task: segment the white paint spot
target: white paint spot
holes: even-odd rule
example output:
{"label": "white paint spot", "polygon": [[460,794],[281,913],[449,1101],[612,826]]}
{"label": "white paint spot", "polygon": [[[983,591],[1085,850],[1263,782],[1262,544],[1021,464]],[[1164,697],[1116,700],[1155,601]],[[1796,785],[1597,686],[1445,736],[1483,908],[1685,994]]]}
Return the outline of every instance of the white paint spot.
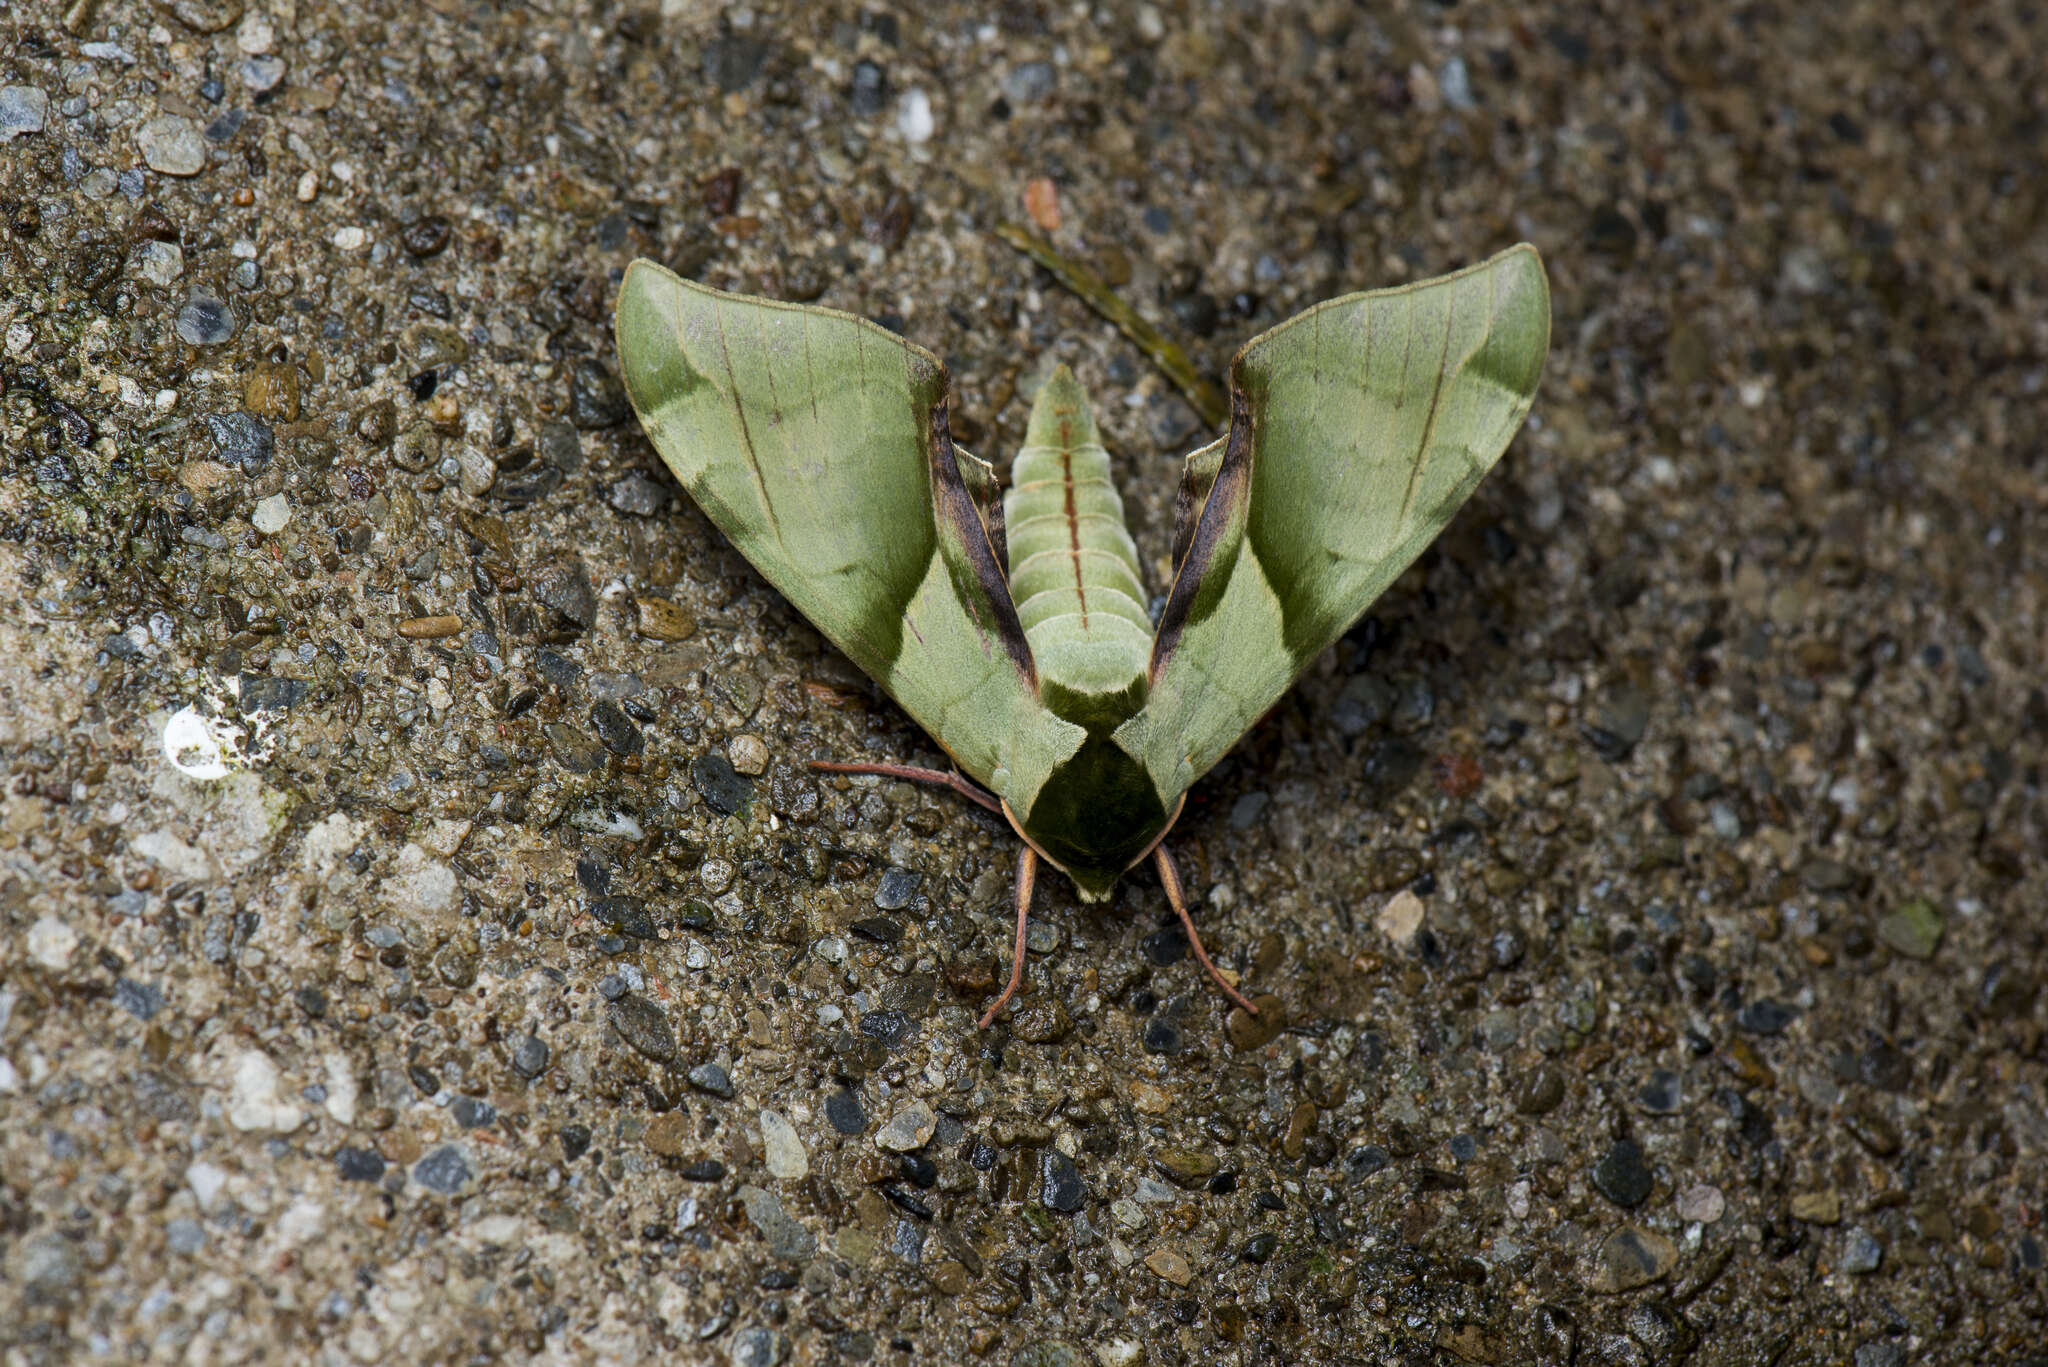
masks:
{"label": "white paint spot", "polygon": [[201,780],[215,780],[226,777],[229,771],[226,761],[227,747],[211,720],[189,706],[174,714],[166,722],[162,738],[162,748],[170,763],[188,777]]}

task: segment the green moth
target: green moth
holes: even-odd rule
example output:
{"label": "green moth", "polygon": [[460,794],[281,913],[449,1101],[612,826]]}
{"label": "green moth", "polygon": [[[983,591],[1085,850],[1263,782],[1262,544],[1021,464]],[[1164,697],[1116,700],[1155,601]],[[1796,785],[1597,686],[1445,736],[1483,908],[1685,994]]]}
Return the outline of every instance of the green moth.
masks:
{"label": "green moth", "polygon": [[1540,256],[1526,243],[1444,278],[1325,301],[1249,341],[1231,361],[1229,433],[1185,458],[1165,606],[1153,621],[1142,567],[1085,394],[1064,366],[1038,392],[1006,493],[991,466],[955,445],[947,427],[947,369],[933,354],[856,315],[723,293],[637,260],[624,278],[614,320],[626,389],[648,435],[682,486],[749,561],[948,752],[959,774],[891,765],[818,763],[813,767],[942,783],[1006,817],[1023,841],[1016,879],[1017,936],[1009,985],[980,1021],[985,1028],[1022,984],[1026,922],[1039,859],[1065,872],[1085,900],[1104,900],[1123,873],[1152,859],[1198,959],[1235,1003],[1256,1010],[1211,963],[1189,917],[1177,869],[1162,843],[1192,787],[1441,531],[1500,455],[1530,409],[1545,355],[1551,311]]}

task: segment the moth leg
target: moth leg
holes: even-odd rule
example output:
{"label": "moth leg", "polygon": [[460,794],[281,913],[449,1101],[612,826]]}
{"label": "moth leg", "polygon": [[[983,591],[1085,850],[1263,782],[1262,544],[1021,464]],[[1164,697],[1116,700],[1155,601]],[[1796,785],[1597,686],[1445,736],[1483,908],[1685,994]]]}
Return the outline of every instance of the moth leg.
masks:
{"label": "moth leg", "polygon": [[992,812],[1001,814],[1000,801],[958,773],[892,764],[846,763],[827,761],[811,761],[809,767],[815,771],[855,774],[872,774],[946,787]]}
{"label": "moth leg", "polygon": [[1015,884],[1015,896],[1017,919],[1011,974],[1007,985],[1002,993],[978,1021],[978,1028],[986,1030],[1001,1010],[1021,988],[1025,969],[1027,921],[1033,893],[1038,855],[1027,843],[1020,851]]}
{"label": "moth leg", "polygon": [[1154,860],[1170,903],[1183,927],[1195,957],[1222,990],[1235,1004],[1250,1014],[1258,1015],[1258,1008],[1226,980],[1211,960],[1203,946],[1186,906],[1183,887],[1176,867],[1163,842],[1154,847]]}

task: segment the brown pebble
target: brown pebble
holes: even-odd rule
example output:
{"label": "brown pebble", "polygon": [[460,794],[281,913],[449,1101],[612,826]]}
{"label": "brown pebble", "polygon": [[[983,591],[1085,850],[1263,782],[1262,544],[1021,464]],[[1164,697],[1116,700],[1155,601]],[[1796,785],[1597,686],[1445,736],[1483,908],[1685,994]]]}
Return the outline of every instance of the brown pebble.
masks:
{"label": "brown pebble", "polygon": [[1186,1287],[1192,1279],[1192,1270],[1185,1256],[1170,1247],[1160,1247],[1146,1256],[1145,1264],[1155,1275],[1177,1286]]}
{"label": "brown pebble", "polygon": [[927,1277],[933,1287],[943,1294],[949,1296],[958,1296],[964,1293],[970,1284],[966,1267],[957,1260],[948,1259],[938,1263],[928,1270]]}
{"label": "brown pebble", "polygon": [[663,1157],[672,1158],[680,1157],[691,1141],[694,1127],[688,1112],[677,1110],[657,1116],[647,1124],[642,1136],[642,1142],[650,1150]]}
{"label": "brown pebble", "polygon": [[1274,1039],[1286,1025],[1286,1013],[1280,998],[1268,992],[1251,998],[1259,1013],[1255,1016],[1235,1007],[1230,1011],[1226,1024],[1226,1034],[1233,1046],[1242,1051],[1257,1049]]}
{"label": "brown pebble", "polygon": [[1160,1151],[1154,1158],[1155,1167],[1170,1180],[1187,1190],[1201,1187],[1221,1169],[1220,1161],[1210,1154],[1194,1150],[1170,1148]]}
{"label": "brown pebble", "polygon": [[1319,1112],[1314,1102],[1303,1101],[1297,1105],[1292,1113],[1282,1141],[1282,1150],[1285,1156],[1291,1159],[1301,1157],[1306,1139],[1316,1128]]}
{"label": "brown pebble", "polygon": [[1032,1044],[1053,1043],[1065,1038],[1073,1029],[1073,1019],[1065,1003],[1055,996],[1035,995],[1010,1019],[1010,1028],[1017,1038]]}
{"label": "brown pebble", "polygon": [[1129,1084],[1129,1096],[1132,1107],[1143,1114],[1160,1115],[1168,1113],[1173,1107],[1173,1094],[1165,1089],[1141,1080],[1135,1080]]}
{"label": "brown pebble", "polygon": [[437,639],[453,636],[462,630],[462,619],[452,615],[442,614],[407,619],[398,623],[396,629],[399,635],[408,639]]}
{"label": "brown pebble", "polygon": [[178,480],[188,491],[197,496],[204,497],[222,485],[233,473],[225,464],[209,460],[192,460],[179,467]]}
{"label": "brown pebble", "polygon": [[662,641],[684,641],[696,632],[697,623],[689,611],[668,600],[650,597],[636,597],[635,602],[637,611],[636,628],[641,636]]}
{"label": "brown pebble", "polygon": [[253,367],[244,387],[243,406],[250,414],[276,422],[295,422],[300,414],[300,387],[295,363],[286,361],[275,363],[259,363]]}
{"label": "brown pebble", "polygon": [[1737,1038],[1730,1041],[1720,1058],[1722,1065],[1747,1085],[1768,1089],[1776,1086],[1776,1073],[1748,1041]]}

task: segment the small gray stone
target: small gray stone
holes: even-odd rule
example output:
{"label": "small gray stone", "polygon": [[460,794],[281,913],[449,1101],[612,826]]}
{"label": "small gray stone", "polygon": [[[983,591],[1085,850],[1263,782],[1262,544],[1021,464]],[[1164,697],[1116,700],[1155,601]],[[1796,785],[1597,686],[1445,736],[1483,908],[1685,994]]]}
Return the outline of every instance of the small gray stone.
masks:
{"label": "small gray stone", "polygon": [[141,983],[125,977],[117,980],[113,994],[115,1003],[138,1019],[145,1021],[150,1020],[162,1007],[164,1000],[162,992],[156,985]]}
{"label": "small gray stone", "polygon": [[607,1009],[608,1020],[613,1030],[638,1052],[659,1062],[666,1062],[674,1057],[676,1046],[675,1030],[663,1009],[645,997],[629,994],[611,1002]]}
{"label": "small gray stone", "polygon": [[1859,1225],[1847,1231],[1840,1261],[1841,1271],[1854,1275],[1862,1275],[1877,1271],[1883,1261],[1883,1246],[1871,1232]]}
{"label": "small gray stone", "polygon": [[1454,110],[1466,111],[1476,108],[1477,103],[1472,91],[1467,65],[1461,57],[1453,56],[1444,63],[1437,75],[1439,89],[1445,104]]}
{"label": "small gray stone", "polygon": [[264,94],[276,88],[284,79],[286,68],[284,59],[273,54],[262,54],[246,58],[240,65],[240,75],[243,85],[256,95]]}
{"label": "small gray stone", "polygon": [[429,1190],[446,1195],[457,1195],[475,1180],[475,1170],[461,1146],[450,1144],[436,1149],[416,1162],[412,1169],[412,1180]]}
{"label": "small gray stone", "polygon": [[232,339],[236,331],[237,321],[233,312],[224,301],[207,294],[193,294],[179,310],[175,323],[176,336],[189,345],[198,346],[220,345]]}
{"label": "small gray stone", "polygon": [[631,406],[619,381],[603,363],[593,358],[586,358],[574,364],[570,374],[569,419],[574,428],[586,430],[602,429],[618,425],[631,415]]}
{"label": "small gray stone", "polygon": [[1904,1367],[1907,1360],[1904,1346],[1893,1340],[1871,1340],[1857,1346],[1853,1354],[1853,1367]]}
{"label": "small gray stone", "polygon": [[1588,1279],[1592,1289],[1609,1294],[1632,1290],[1664,1276],[1677,1261],[1677,1247],[1672,1241],[1656,1231],[1625,1226],[1604,1239],[1594,1258]]}
{"label": "small gray stone", "polygon": [[642,474],[630,473],[613,482],[607,489],[606,498],[611,507],[622,513],[635,516],[650,517],[660,513],[668,506],[669,496],[668,491]]}
{"label": "small gray stone", "polygon": [[146,164],[159,174],[183,177],[195,176],[205,169],[208,159],[208,146],[200,128],[189,119],[176,115],[160,115],[145,122],[136,134],[137,144]]}
{"label": "small gray stone", "polygon": [[756,1326],[742,1329],[734,1335],[729,1352],[729,1361],[733,1367],[775,1367],[786,1358],[787,1340],[774,1329]]}
{"label": "small gray stone", "polygon": [[563,562],[543,572],[536,581],[533,592],[536,599],[565,618],[586,629],[596,621],[597,597],[587,569],[581,560],[572,556]]}
{"label": "small gray stone", "polygon": [[1648,1198],[1653,1186],[1653,1178],[1640,1148],[1633,1140],[1624,1139],[1615,1142],[1595,1166],[1591,1175],[1592,1184],[1606,1198],[1624,1208],[1633,1208]]}
{"label": "small gray stone", "polygon": [[1041,1161],[1041,1199],[1046,1208],[1065,1213],[1071,1213],[1080,1210],[1087,1196],[1087,1188],[1073,1160],[1056,1148],[1049,1148],[1044,1151]]}
{"label": "small gray stone", "polygon": [[50,1302],[65,1299],[76,1289],[82,1274],[82,1263],[74,1242],[60,1234],[46,1233],[21,1243],[13,1259],[14,1278],[32,1301]]}
{"label": "small gray stone", "polygon": [[187,1218],[169,1220],[165,1227],[166,1243],[172,1252],[182,1255],[189,1255],[199,1252],[206,1245],[206,1234],[204,1228],[198,1221]]}
{"label": "small gray stone", "polygon": [[1637,1092],[1637,1104],[1645,1111],[1652,1114],[1673,1114],[1679,1110],[1682,1102],[1682,1090],[1680,1074],[1668,1069],[1658,1069],[1653,1071],[1648,1081]]}
{"label": "small gray stone", "polygon": [[530,1034],[523,1037],[514,1048],[511,1058],[512,1067],[520,1076],[531,1079],[540,1075],[548,1066],[550,1055],[549,1046],[539,1038]]}
{"label": "small gray stone", "polygon": [[1023,104],[1034,102],[1050,94],[1056,84],[1056,74],[1052,65],[1045,61],[1032,61],[1018,64],[1003,76],[1001,86],[1004,95],[1014,103]]}
{"label": "small gray stone", "polygon": [[738,1195],[750,1220],[767,1241],[772,1256],[791,1261],[806,1261],[816,1252],[817,1240],[813,1233],[784,1210],[779,1199],[771,1192],[750,1184],[739,1187]]}
{"label": "small gray stone", "polygon": [[736,1094],[736,1088],[727,1070],[715,1063],[704,1063],[690,1069],[687,1075],[689,1083],[700,1090],[724,1100],[732,1100]]}
{"label": "small gray stone", "polygon": [[922,873],[902,868],[889,868],[882,876],[873,899],[875,905],[882,910],[899,910],[908,907],[918,891],[923,877]]}
{"label": "small gray stone", "polygon": [[22,85],[0,86],[0,145],[12,141],[16,136],[42,131],[46,124],[48,97],[40,88]]}
{"label": "small gray stone", "polygon": [[921,1147],[930,1140],[937,1126],[937,1115],[927,1103],[919,1099],[898,1111],[876,1136],[875,1143],[882,1149],[897,1152],[908,1152]]}
{"label": "small gray stone", "polygon": [[726,815],[736,814],[748,804],[753,794],[753,783],[734,769],[730,761],[723,754],[707,753],[692,761],[690,771],[693,786],[712,809]]}
{"label": "small gray stone", "polygon": [[867,1118],[858,1096],[849,1089],[841,1088],[827,1095],[824,1102],[827,1118],[835,1130],[842,1134],[853,1135],[859,1134],[866,1128]]}
{"label": "small gray stone", "polygon": [[1737,1027],[1749,1033],[1768,1036],[1782,1033],[1797,1017],[1797,1009],[1770,998],[1760,998],[1744,1005],[1737,1014]]}
{"label": "small gray stone", "polygon": [[274,455],[275,443],[271,428],[265,422],[246,412],[237,411],[224,414],[202,414],[201,421],[211,436],[216,457],[224,463],[239,465],[246,475],[254,477],[264,473]]}

